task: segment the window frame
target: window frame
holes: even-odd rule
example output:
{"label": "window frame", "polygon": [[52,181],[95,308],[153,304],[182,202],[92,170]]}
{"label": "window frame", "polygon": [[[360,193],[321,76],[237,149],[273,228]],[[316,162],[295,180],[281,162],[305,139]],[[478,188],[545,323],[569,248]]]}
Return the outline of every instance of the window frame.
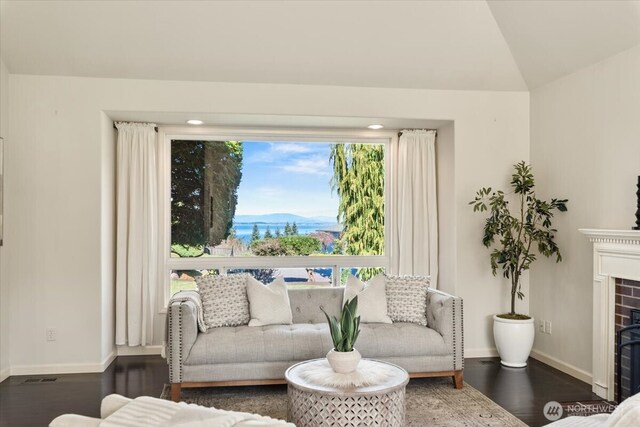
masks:
{"label": "window frame", "polygon": [[[287,129],[273,128],[263,129],[247,128],[160,126],[158,130],[159,155],[158,164],[158,179],[160,190],[158,195],[159,213],[158,264],[159,290],[158,294],[160,313],[166,313],[166,308],[171,295],[170,270],[218,269],[223,275],[227,269],[238,268],[332,267],[332,286],[340,286],[340,269],[355,267],[382,267],[386,269],[391,268],[394,251],[392,238],[393,210],[392,204],[394,200],[392,193],[395,159],[395,143],[398,137],[396,132],[386,131]],[[171,140],[210,140],[215,141],[238,140],[248,140],[309,143],[317,142],[334,143],[355,143],[384,144],[385,150],[385,235],[384,255],[370,256],[333,255],[295,256],[210,257],[182,258],[171,257],[170,249],[171,241]]]}

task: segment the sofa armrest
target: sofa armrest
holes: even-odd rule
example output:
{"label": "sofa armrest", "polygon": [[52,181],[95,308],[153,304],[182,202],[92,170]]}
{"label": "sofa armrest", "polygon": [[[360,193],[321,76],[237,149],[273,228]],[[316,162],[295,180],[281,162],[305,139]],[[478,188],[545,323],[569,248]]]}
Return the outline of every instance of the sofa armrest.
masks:
{"label": "sofa armrest", "polygon": [[169,366],[169,375],[170,383],[182,383],[182,370],[183,362],[188,355],[196,340],[198,334],[197,313],[198,308],[193,301],[174,301],[169,304],[167,311],[167,362]]}
{"label": "sofa armrest", "polygon": [[101,418],[104,419],[108,417],[121,408],[133,400],[117,394],[112,394],[103,398],[101,405]]}
{"label": "sofa armrest", "polygon": [[427,295],[427,322],[429,327],[441,334],[446,344],[452,352],[453,356],[453,370],[462,370],[464,366],[464,342],[463,319],[463,299],[437,290],[429,289]]}

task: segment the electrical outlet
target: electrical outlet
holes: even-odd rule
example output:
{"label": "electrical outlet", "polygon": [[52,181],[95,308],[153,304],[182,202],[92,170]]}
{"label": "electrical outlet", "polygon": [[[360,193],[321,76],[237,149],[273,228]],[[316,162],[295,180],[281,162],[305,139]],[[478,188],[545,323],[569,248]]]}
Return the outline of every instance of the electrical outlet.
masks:
{"label": "electrical outlet", "polygon": [[547,334],[552,334],[552,322],[550,321],[545,321],[545,330]]}
{"label": "electrical outlet", "polygon": [[545,333],[545,325],[544,320],[539,320],[539,326],[538,326],[540,334],[541,333]]}
{"label": "electrical outlet", "polygon": [[56,329],[52,328],[47,328],[46,331],[46,340],[49,341],[56,341],[57,336],[57,332]]}

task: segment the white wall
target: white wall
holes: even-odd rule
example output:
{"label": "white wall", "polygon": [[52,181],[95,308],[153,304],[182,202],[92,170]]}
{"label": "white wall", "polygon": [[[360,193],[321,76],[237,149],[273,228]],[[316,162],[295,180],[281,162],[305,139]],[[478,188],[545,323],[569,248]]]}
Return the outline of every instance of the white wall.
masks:
{"label": "white wall", "polygon": [[[9,356],[10,340],[9,335],[10,327],[9,306],[10,308],[9,297],[9,289],[8,282],[2,280],[3,260],[3,248],[0,246],[0,382],[4,380],[9,374]],[[7,132],[9,105],[8,83],[9,75],[7,68],[0,57],[0,136],[7,140],[6,136]]]}
{"label": "white wall", "polygon": [[[522,160],[529,161],[529,121],[519,116],[527,113],[529,94],[522,92],[519,96],[524,105],[504,103],[494,104],[488,100],[456,100],[454,104],[464,112],[462,123],[456,120],[455,133],[455,236],[457,244],[456,251],[456,293],[464,298],[465,357],[480,357],[495,353],[492,330],[492,315],[508,311],[510,302],[510,282],[500,276],[494,277],[490,271],[489,250],[482,245],[483,228],[486,216],[473,211],[469,203],[479,188],[485,186],[504,188],[508,187],[514,164]],[[518,312],[529,313],[528,288],[525,281],[523,291],[527,297],[518,303]]]}
{"label": "white wall", "polygon": [[[110,172],[103,165],[113,163],[104,140],[112,138],[103,128],[108,123],[101,112],[121,111],[304,115],[451,120],[455,121],[453,220],[457,263],[454,274],[455,292],[465,299],[465,341],[468,353],[477,354],[494,346],[491,336],[491,314],[507,309],[506,284],[492,276],[488,267],[488,253],[481,245],[482,216],[474,214],[467,204],[479,186],[506,183],[512,164],[529,156],[529,94],[524,92],[480,92],[328,87],[292,85],[242,84],[129,80],[11,75],[10,105],[12,113],[10,162],[6,172],[12,176],[7,191],[8,245],[4,248],[7,259],[3,279],[12,283],[13,318],[11,358],[14,365],[23,365],[23,371],[41,369],[63,369],[62,363],[97,369],[110,350],[99,334],[112,335],[106,324],[110,322],[103,299],[113,279],[102,277],[106,264],[101,257],[109,254],[110,231],[106,226],[111,210],[101,193],[110,194]],[[50,326],[58,328],[58,340],[52,344],[44,341],[44,330]]]}
{"label": "white wall", "polygon": [[553,224],[559,231],[557,241],[563,253],[564,261],[559,264],[545,259],[535,264],[531,274],[531,312],[536,318],[552,321],[552,335],[537,334],[534,348],[547,362],[556,363],[588,381],[592,362],[592,244],[576,230],[584,228],[630,229],[635,221],[637,177],[640,173],[640,45],[627,51],[534,90],[531,95],[531,158],[536,176],[539,196],[569,198],[568,212],[557,216]]}

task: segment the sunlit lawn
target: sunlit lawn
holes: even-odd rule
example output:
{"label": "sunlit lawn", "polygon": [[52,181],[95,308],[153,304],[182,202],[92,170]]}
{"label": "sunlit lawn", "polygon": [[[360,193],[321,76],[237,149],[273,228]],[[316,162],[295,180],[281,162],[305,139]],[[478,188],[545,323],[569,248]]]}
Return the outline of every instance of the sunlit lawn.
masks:
{"label": "sunlit lawn", "polygon": [[189,280],[177,280],[173,279],[175,280],[171,280],[171,295],[175,294],[177,292],[184,290],[194,290],[196,289],[196,285],[195,281]]}

